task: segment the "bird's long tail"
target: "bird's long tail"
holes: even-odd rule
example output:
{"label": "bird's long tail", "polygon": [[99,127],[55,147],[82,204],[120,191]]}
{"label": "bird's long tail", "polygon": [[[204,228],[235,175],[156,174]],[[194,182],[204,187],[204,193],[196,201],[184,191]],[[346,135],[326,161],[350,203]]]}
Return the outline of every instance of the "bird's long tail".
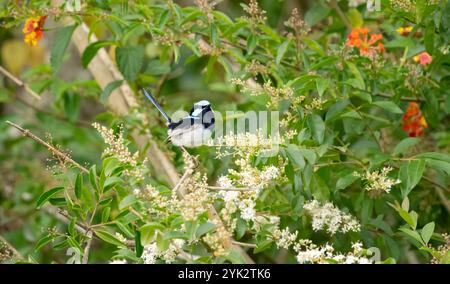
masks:
{"label": "bird's long tail", "polygon": [[144,94],[152,103],[159,111],[167,121],[169,124],[173,121],[171,119],[159,104],[153,96],[144,89],[142,89]]}

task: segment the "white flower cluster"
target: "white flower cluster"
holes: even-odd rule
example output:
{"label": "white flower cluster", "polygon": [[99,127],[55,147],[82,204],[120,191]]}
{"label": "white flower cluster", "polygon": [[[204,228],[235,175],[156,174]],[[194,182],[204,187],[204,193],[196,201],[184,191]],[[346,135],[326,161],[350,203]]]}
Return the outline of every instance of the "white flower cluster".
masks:
{"label": "white flower cluster", "polygon": [[264,131],[262,129],[258,129],[254,132],[246,132],[234,134],[233,132],[217,138],[214,140],[207,141],[209,146],[215,146],[219,147],[219,150],[223,150],[223,152],[218,151],[218,158],[230,155],[239,156],[246,156],[246,154],[258,154],[270,151],[275,149],[283,142],[279,136],[277,135],[273,137],[269,135],[264,135]]}
{"label": "white flower cluster", "polygon": [[278,248],[282,248],[289,249],[289,247],[295,243],[298,234],[298,230],[293,233],[290,232],[288,227],[287,226],[284,230],[276,229],[273,233],[272,237],[275,241],[276,244]]}
{"label": "white flower cluster", "polygon": [[137,150],[133,155],[129,150],[126,145],[122,130],[116,135],[113,130],[101,125],[97,123],[93,123],[93,127],[97,130],[102,137],[104,141],[108,146],[104,151],[102,155],[112,156],[116,157],[121,163],[128,164],[131,166],[131,170],[125,169],[124,174],[128,176],[137,178],[139,180],[144,180],[145,170],[144,164],[146,163],[146,160],[139,162],[139,153]]}
{"label": "white flower cluster", "polygon": [[[218,181],[218,185],[225,190],[219,191],[219,196],[223,198],[225,203],[224,209],[222,211],[222,216],[230,225],[233,224],[231,214],[232,214],[239,210],[242,218],[247,221],[253,221],[256,216],[256,209],[255,211],[256,200],[261,190],[270,184],[270,182],[279,178],[280,172],[278,168],[274,166],[267,166],[262,170],[252,167],[249,163],[247,159],[240,159],[235,163],[239,166],[238,170],[229,169],[229,176],[221,176]],[[238,191],[226,190],[237,186],[230,176],[237,181],[239,187],[247,187],[249,191]]]}
{"label": "white flower cluster", "polygon": [[185,241],[181,239],[173,239],[169,245],[168,249],[165,251],[160,251],[158,248],[156,243],[152,243],[145,246],[141,258],[145,264],[155,264],[157,259],[162,259],[166,263],[170,263],[174,262],[176,257],[182,250],[182,248],[185,243]]}
{"label": "white flower cluster", "polygon": [[373,195],[376,196],[382,193],[388,193],[391,191],[392,187],[402,182],[397,179],[392,179],[387,176],[392,171],[392,167],[385,167],[380,171],[376,171],[370,172],[368,171],[361,175],[355,171],[354,175],[359,177],[367,182],[365,189]]}
{"label": "white flower cluster", "polygon": [[360,224],[354,217],[349,214],[343,212],[336,208],[332,203],[328,202],[322,205],[316,200],[312,200],[304,205],[303,207],[308,213],[312,218],[312,226],[314,231],[325,230],[332,235],[338,232],[346,233],[350,231],[356,232],[360,231]]}
{"label": "white flower cluster", "polygon": [[110,261],[109,264],[127,264],[127,261],[124,259],[117,259]]}
{"label": "white flower cluster", "polygon": [[324,264],[329,263],[354,264],[370,264],[375,262],[367,258],[369,252],[362,248],[362,243],[355,243],[352,245],[353,251],[346,254],[336,253],[332,246],[327,244],[323,246],[318,246],[313,244],[311,240],[306,239],[305,240],[301,240],[294,246],[294,250],[297,252],[297,259],[298,263],[303,264],[307,263],[310,264]]}

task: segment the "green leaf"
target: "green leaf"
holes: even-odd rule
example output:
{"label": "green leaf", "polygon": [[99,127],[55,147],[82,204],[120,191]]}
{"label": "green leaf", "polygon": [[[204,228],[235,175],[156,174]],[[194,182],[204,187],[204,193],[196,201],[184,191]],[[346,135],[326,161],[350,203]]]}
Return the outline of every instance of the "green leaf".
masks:
{"label": "green leaf", "polygon": [[85,49],[81,57],[82,65],[85,69],[86,68],[97,53],[99,49],[106,46],[115,44],[115,42],[111,41],[99,41],[89,44]]}
{"label": "green leaf", "polygon": [[108,243],[112,244],[118,247],[126,248],[126,245],[121,242],[120,240],[110,233],[106,231],[98,229],[94,229],[94,233],[97,234],[95,235],[104,241]]}
{"label": "green leaf", "polygon": [[82,256],[83,254],[83,250],[80,245],[78,241],[74,238],[70,236],[68,236],[67,239],[68,244],[73,248]]}
{"label": "green leaf", "polygon": [[305,161],[302,154],[301,153],[298,146],[293,144],[288,144],[286,149],[288,158],[292,163],[302,169],[305,167]]}
{"label": "green leaf", "polygon": [[347,13],[348,18],[353,28],[362,27],[364,23],[364,22],[363,18],[361,14],[356,8],[351,8],[353,9],[349,9]]}
{"label": "green leaf", "polygon": [[425,169],[425,161],[421,159],[419,160],[412,160],[407,163],[403,163],[400,169],[399,174],[399,178],[401,182],[401,190],[403,198],[407,196],[414,187],[418,184],[422,177]]}
{"label": "green leaf", "polygon": [[407,235],[421,244],[423,244],[423,239],[422,241],[420,234],[415,231],[411,230],[403,227],[398,229]]}
{"label": "green leaf", "polygon": [[104,223],[108,222],[110,214],[111,208],[109,207],[105,207],[102,212],[101,222]]}
{"label": "green leaf", "polygon": [[305,15],[305,20],[307,24],[311,27],[314,26],[321,21],[326,18],[327,18],[332,9],[330,9],[326,6],[321,4],[316,1],[315,0],[315,4],[310,10],[309,8]]}
{"label": "green leaf", "polygon": [[37,243],[34,250],[37,251],[39,250],[47,244],[53,241],[54,237],[52,235],[48,234],[40,239]]}
{"label": "green leaf", "polygon": [[128,195],[124,199],[123,198],[119,204],[119,210],[122,210],[131,206],[137,202],[138,200],[135,195]]}
{"label": "green leaf", "polygon": [[372,104],[381,108],[387,111],[397,114],[402,114],[403,112],[403,110],[397,106],[394,102],[388,101],[375,101],[377,102],[373,102]]}
{"label": "green leaf", "polygon": [[253,33],[248,37],[247,42],[247,51],[249,55],[252,54],[257,45],[257,43],[258,37]]}
{"label": "green leaf", "polygon": [[427,0],[416,0],[416,21],[419,25],[422,22],[424,14],[428,5]]}
{"label": "green leaf", "polygon": [[135,80],[142,67],[144,59],[144,47],[140,45],[136,46],[116,47],[116,61],[119,69],[123,75],[126,80],[131,81]]}
{"label": "green leaf", "polygon": [[355,80],[353,84],[352,85],[357,88],[363,90],[367,89],[366,88],[365,82],[359,70],[356,66],[356,65],[351,62],[347,61],[346,60],[346,64],[349,68],[351,72],[355,78],[353,79]]}
{"label": "green leaf", "polygon": [[346,188],[358,179],[359,179],[359,177],[352,174],[354,173],[351,173],[347,175],[339,178],[336,184],[336,189],[344,189]]}
{"label": "green leaf", "polygon": [[260,252],[264,251],[270,247],[273,242],[272,240],[267,239],[257,244],[257,246],[253,251],[254,254],[260,253]]}
{"label": "green leaf", "polygon": [[81,173],[79,173],[76,178],[75,185],[75,196],[79,199],[81,199],[83,183],[83,177]]}
{"label": "green leaf", "polygon": [[325,131],[325,124],[321,117],[319,115],[313,114],[308,117],[308,125],[310,129],[315,140],[320,144],[322,144],[324,139]]}
{"label": "green leaf", "polygon": [[328,88],[330,83],[329,80],[328,80],[324,78],[317,78],[316,81],[316,85],[319,96],[321,97]]}
{"label": "green leaf", "polygon": [[58,72],[61,66],[64,55],[73,33],[77,26],[78,25],[67,26],[62,28],[57,31],[52,47],[51,51],[50,62],[54,73]]}
{"label": "green leaf", "polygon": [[76,217],[72,217],[70,220],[69,224],[68,225],[68,231],[70,235],[74,236],[76,235],[76,231],[75,228],[77,219]]}
{"label": "green leaf", "polygon": [[238,240],[242,238],[245,234],[247,230],[247,222],[241,218],[237,218],[236,225],[236,231],[235,229],[236,235],[236,239]]}
{"label": "green leaf", "polygon": [[171,69],[170,65],[161,63],[160,60],[152,60],[147,66],[145,70],[145,73],[151,75],[157,76],[162,75],[169,73],[170,73]]}
{"label": "green leaf", "polygon": [[231,262],[233,264],[245,264],[246,262],[241,252],[235,249],[230,249],[229,252],[224,258]]}
{"label": "green leaf", "polygon": [[399,214],[402,218],[404,220],[412,227],[414,228],[415,223],[414,222],[413,218],[411,217],[409,213],[401,208],[398,208],[397,210]]}
{"label": "green leaf", "polygon": [[150,222],[152,223],[148,223],[140,228],[141,236],[141,242],[143,246],[147,245],[152,242],[157,231],[163,231],[165,227],[162,224],[154,222]]}
{"label": "green leaf", "polygon": [[91,185],[95,192],[98,201],[99,197],[99,187],[97,181],[96,165],[94,164],[89,170],[89,181]]}
{"label": "green leaf", "polygon": [[409,137],[404,139],[399,143],[398,143],[393,152],[393,155],[397,155],[405,153],[408,149],[416,145],[420,140],[420,138],[413,137]]}
{"label": "green leaf", "polygon": [[209,232],[210,232],[216,228],[216,225],[212,223],[208,222],[204,222],[206,223],[201,224],[197,229],[195,234],[197,238],[199,238],[205,234]]}
{"label": "green leaf", "polygon": [[421,235],[422,238],[426,245],[429,241],[430,240],[435,228],[435,223],[433,222],[431,222],[427,224],[422,228]]}
{"label": "green leaf", "polygon": [[122,85],[123,81],[124,80],[116,80],[109,83],[108,84],[103,91],[101,95],[100,100],[101,102],[105,103],[107,102],[110,95],[114,90]]}
{"label": "green leaf", "polygon": [[45,192],[38,198],[37,205],[37,209],[40,209],[46,201],[48,201],[51,197],[60,192],[64,190],[64,187],[55,187]]}
{"label": "green leaf", "polygon": [[117,185],[118,184],[124,181],[121,178],[113,176],[114,177],[110,177],[106,178],[103,188],[103,192],[106,192]]}
{"label": "green leaf", "polygon": [[289,40],[285,40],[277,49],[276,60],[276,64],[279,65],[287,50],[290,43],[290,41]]}
{"label": "green leaf", "polygon": [[308,47],[314,51],[319,55],[321,56],[325,56],[326,55],[322,48],[320,44],[313,40],[309,38],[303,38],[302,40]]}

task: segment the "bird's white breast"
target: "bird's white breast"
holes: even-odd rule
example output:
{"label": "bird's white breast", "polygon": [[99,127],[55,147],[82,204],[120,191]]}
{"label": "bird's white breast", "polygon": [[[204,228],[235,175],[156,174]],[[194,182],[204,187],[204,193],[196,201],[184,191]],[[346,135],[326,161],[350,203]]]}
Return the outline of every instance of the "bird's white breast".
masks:
{"label": "bird's white breast", "polygon": [[168,130],[168,134],[173,144],[177,146],[192,147],[197,147],[202,145],[206,143],[211,137],[212,131],[204,128],[201,124],[197,124],[187,129],[180,129]]}

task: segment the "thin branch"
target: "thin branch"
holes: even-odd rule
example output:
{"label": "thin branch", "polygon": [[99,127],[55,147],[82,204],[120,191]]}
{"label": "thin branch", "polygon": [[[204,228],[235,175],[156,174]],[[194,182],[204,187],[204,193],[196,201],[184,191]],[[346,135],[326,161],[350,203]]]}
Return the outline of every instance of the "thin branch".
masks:
{"label": "thin branch", "polygon": [[84,250],[84,252],[82,260],[82,264],[86,264],[88,263],[89,253],[91,246],[93,238],[93,234],[92,230],[89,230],[86,236],[88,238],[86,246]]}
{"label": "thin branch", "polygon": [[20,252],[12,245],[2,236],[0,234],[0,243],[3,243],[13,254],[12,258],[13,257],[15,257],[20,260],[24,260],[24,258]]}
{"label": "thin branch", "polygon": [[22,88],[30,95],[36,99],[41,100],[41,97],[26,84],[21,80],[9,72],[3,67],[0,64],[0,72],[10,79],[12,81],[17,85]]}
{"label": "thin branch", "polygon": [[[37,112],[41,113],[45,115],[53,117],[61,121],[67,122],[71,122],[68,118],[62,115],[44,110],[27,101],[24,99],[17,96],[16,99],[21,103]],[[78,126],[81,127],[92,128],[92,126],[90,122],[82,120],[81,120],[73,122]]]}
{"label": "thin branch", "polygon": [[6,121],[6,123],[14,127],[20,131],[23,135],[32,139],[45,147],[55,155],[59,158],[64,161],[72,164],[79,169],[85,173],[90,173],[87,169],[76,162],[67,155],[56,148],[52,145],[39,138],[39,137],[35,135],[27,129],[25,129],[18,125],[12,122],[8,121]]}
{"label": "thin branch", "polygon": [[257,246],[256,244],[246,243],[235,241],[233,241],[233,244],[243,247],[256,248]]}

